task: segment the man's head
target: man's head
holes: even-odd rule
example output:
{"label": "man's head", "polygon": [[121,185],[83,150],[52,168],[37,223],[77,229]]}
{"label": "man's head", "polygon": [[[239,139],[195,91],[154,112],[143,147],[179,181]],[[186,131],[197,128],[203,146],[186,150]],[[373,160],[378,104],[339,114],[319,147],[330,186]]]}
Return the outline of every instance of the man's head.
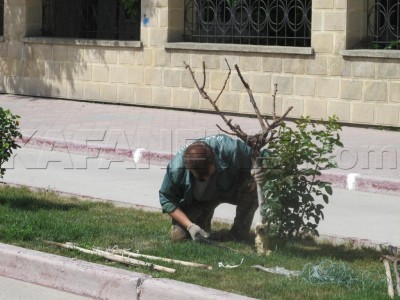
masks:
{"label": "man's head", "polygon": [[214,174],[216,169],[215,156],[213,151],[210,146],[203,142],[195,142],[186,148],[184,156],[185,166],[195,177],[201,181],[205,181],[208,180],[210,176]]}

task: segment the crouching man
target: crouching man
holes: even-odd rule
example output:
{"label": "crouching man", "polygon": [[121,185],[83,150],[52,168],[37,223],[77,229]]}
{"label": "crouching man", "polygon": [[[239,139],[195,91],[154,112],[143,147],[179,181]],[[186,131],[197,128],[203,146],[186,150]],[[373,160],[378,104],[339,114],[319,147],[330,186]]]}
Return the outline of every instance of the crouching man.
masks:
{"label": "crouching man", "polygon": [[230,238],[237,241],[247,240],[255,212],[258,207],[257,193],[254,178],[258,182],[262,181],[262,172],[253,172],[254,179],[251,174],[252,164],[252,150],[243,141],[234,139],[225,135],[217,135],[200,139],[187,146],[183,147],[169,163],[162,185],[159,192],[161,206],[164,213],[168,213],[172,219],[171,238],[175,241],[191,238],[195,241],[198,234],[208,238],[211,231],[211,221],[216,207],[222,203],[228,203],[236,205],[236,214],[233,225],[230,231]]}

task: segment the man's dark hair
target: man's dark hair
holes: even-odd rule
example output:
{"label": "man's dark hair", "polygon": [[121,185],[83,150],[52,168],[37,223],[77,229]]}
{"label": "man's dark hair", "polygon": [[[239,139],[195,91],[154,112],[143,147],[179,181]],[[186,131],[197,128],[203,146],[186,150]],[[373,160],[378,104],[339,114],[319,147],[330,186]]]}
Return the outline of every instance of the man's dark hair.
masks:
{"label": "man's dark hair", "polygon": [[215,165],[215,157],[214,153],[212,149],[209,145],[204,142],[199,141],[192,144],[187,147],[184,154],[185,167],[191,171],[197,178],[201,178],[205,177],[209,175],[209,170],[210,166]]}

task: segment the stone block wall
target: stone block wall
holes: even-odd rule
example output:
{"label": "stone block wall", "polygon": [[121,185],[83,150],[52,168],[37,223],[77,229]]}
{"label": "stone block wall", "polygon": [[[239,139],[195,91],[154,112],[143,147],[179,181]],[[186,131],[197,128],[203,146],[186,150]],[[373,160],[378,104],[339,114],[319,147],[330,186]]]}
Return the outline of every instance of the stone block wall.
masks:
{"label": "stone block wall", "polygon": [[[366,8],[364,1],[342,0],[312,0],[312,44],[310,48],[270,47],[242,45],[227,45],[182,43],[184,0],[142,0],[142,20],[148,17],[148,24],[141,23],[141,42],[71,40],[39,37],[41,25],[41,0],[5,0],[5,23],[4,38],[0,45],[0,92],[50,97],[197,110],[212,110],[209,104],[200,97],[188,72],[184,67],[184,61],[191,65],[198,80],[202,81],[202,62],[206,64],[206,87],[210,95],[216,96],[224,84],[228,71],[225,58],[232,68],[237,63],[253,91],[262,113],[271,113],[274,84],[278,84],[278,113],[282,113],[289,106],[295,106],[289,116],[295,118],[305,114],[315,119],[326,118],[335,113],[344,123],[392,126],[400,126],[400,50],[350,50],[366,36]],[[219,105],[222,110],[233,113],[252,114],[253,110],[248,100],[248,95],[233,69],[232,74],[219,101]]]}

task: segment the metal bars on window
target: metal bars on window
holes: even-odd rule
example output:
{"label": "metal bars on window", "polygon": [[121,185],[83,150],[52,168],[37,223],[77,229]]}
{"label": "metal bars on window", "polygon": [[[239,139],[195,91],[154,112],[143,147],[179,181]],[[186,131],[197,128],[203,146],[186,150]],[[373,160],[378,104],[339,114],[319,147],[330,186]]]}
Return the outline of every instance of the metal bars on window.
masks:
{"label": "metal bars on window", "polygon": [[0,0],[0,36],[3,36],[4,34],[4,0]]}
{"label": "metal bars on window", "polygon": [[67,1],[53,0],[42,0],[42,36],[72,38],[102,39],[109,40],[140,40],[140,4],[134,12],[130,13],[119,0],[71,0]]}
{"label": "metal bars on window", "polygon": [[400,0],[369,0],[368,7],[368,32],[369,40],[372,41],[372,47],[376,49],[400,49]]}
{"label": "metal bars on window", "polygon": [[311,43],[311,0],[185,0],[184,13],[184,41],[193,42],[269,45],[309,47]]}

